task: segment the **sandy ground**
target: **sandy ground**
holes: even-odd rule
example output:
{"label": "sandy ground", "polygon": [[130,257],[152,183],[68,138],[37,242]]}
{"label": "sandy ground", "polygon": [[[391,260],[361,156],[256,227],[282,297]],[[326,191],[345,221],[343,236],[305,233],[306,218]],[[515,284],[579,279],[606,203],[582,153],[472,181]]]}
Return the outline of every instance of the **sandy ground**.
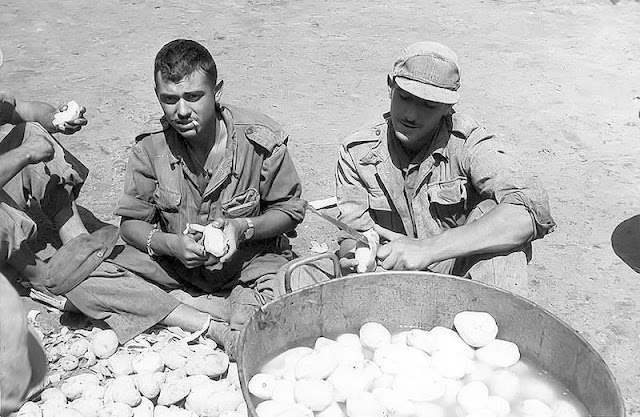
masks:
{"label": "sandy ground", "polygon": [[[639,233],[640,173],[636,168],[640,147],[640,3],[633,1],[576,0],[542,1],[389,0],[349,1],[286,0],[168,1],[135,0],[93,1],[30,1],[4,0],[0,10],[0,44],[5,54],[5,66],[0,71],[0,87],[26,99],[39,99],[60,104],[74,98],[88,108],[89,125],[75,136],[61,138],[70,150],[92,169],[79,203],[104,222],[117,223],[113,210],[121,189],[128,150],[141,123],[159,111],[152,89],[153,56],[169,40],[180,37],[196,39],[211,49],[225,84],[225,100],[262,111],[280,122],[290,134],[290,148],[304,184],[304,195],[309,201],[333,195],[333,163],[339,141],[363,122],[377,118],[388,106],[385,76],[402,47],[419,40],[438,40],[459,53],[463,75],[462,99],[457,110],[468,112],[515,148],[520,159],[533,170],[547,188],[558,230],[535,244],[530,276],[537,288],[531,299],[568,322],[601,353],[616,377],[624,396],[628,415],[640,415],[640,285],[637,272],[621,260],[637,259],[634,233]],[[307,253],[312,240],[334,245],[335,230],[310,216],[299,228],[300,236],[292,242],[299,253]]]}

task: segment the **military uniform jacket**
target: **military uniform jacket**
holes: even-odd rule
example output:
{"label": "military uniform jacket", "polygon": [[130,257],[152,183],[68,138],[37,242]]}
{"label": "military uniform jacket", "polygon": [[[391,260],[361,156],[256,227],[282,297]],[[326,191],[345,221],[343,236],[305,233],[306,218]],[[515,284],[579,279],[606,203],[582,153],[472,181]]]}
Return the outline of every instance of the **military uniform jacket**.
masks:
{"label": "military uniform jacket", "polygon": [[385,114],[385,122],[357,131],[349,136],[340,147],[336,175],[338,206],[341,220],[361,231],[367,230],[375,224],[411,237],[422,238],[435,236],[451,228],[463,225],[470,211],[481,201],[487,199],[524,206],[531,215],[535,228],[533,239],[539,238],[554,229],[555,224],[550,214],[547,194],[536,181],[531,178],[494,137],[472,119],[455,114],[444,119],[438,134],[421,161],[413,165],[412,181],[407,181],[408,171],[403,170],[394,151],[399,145],[394,135],[389,114]]}

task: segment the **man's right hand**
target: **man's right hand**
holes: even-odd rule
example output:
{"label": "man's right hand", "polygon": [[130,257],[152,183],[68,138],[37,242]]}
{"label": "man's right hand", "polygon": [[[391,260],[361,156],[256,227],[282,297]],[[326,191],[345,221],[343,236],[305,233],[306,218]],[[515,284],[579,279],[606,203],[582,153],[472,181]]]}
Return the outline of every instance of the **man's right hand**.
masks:
{"label": "man's right hand", "polygon": [[201,266],[208,260],[209,254],[205,251],[204,246],[199,243],[189,234],[177,234],[171,236],[171,242],[169,245],[173,256],[176,258],[189,269]]}
{"label": "man's right hand", "polygon": [[19,147],[19,148],[23,153],[28,164],[35,164],[41,162],[47,162],[52,160],[55,152],[52,144],[46,137],[39,135],[33,135],[30,140]]}

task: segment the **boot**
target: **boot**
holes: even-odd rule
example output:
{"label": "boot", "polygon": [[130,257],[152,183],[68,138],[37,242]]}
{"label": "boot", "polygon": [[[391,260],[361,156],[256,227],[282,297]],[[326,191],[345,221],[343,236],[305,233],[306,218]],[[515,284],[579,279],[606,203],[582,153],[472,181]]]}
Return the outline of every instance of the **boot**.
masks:
{"label": "boot", "polygon": [[240,332],[232,329],[226,323],[214,321],[212,320],[207,331],[207,335],[225,350],[231,361],[235,363],[236,358]]}

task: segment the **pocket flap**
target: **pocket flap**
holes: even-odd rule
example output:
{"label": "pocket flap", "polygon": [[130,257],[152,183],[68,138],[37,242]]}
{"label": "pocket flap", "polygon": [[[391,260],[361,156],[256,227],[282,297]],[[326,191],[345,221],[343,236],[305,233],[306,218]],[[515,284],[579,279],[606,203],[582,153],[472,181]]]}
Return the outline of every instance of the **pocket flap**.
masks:
{"label": "pocket flap", "polygon": [[466,181],[459,179],[456,180],[443,183],[431,184],[428,187],[427,192],[430,202],[443,205],[450,205],[457,204],[467,199],[467,191],[465,186]]}

